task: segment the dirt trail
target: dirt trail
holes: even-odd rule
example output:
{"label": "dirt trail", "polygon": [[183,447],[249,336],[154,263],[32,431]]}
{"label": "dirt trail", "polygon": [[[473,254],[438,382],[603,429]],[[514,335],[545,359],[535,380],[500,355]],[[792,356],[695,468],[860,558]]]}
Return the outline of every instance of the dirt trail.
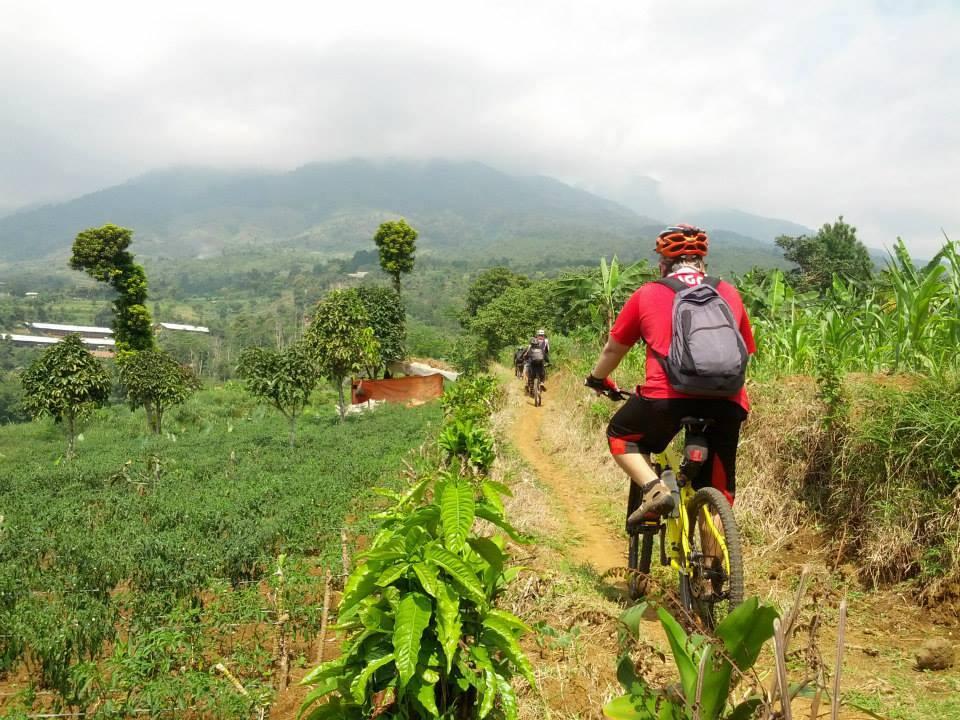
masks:
{"label": "dirt trail", "polygon": [[551,409],[549,394],[545,392],[543,406],[536,408],[533,401],[522,393],[519,383],[515,383],[509,392],[518,408],[514,423],[510,430],[511,440],[523,458],[535,471],[541,482],[549,488],[554,499],[561,508],[571,535],[578,541],[570,546],[568,554],[574,561],[591,565],[600,574],[614,567],[623,567],[626,563],[626,537],[613,534],[607,528],[606,521],[596,516],[590,509],[600,499],[590,491],[590,483],[572,477],[563,466],[544,451],[541,445],[541,429],[544,422],[559,422],[556,411]]}

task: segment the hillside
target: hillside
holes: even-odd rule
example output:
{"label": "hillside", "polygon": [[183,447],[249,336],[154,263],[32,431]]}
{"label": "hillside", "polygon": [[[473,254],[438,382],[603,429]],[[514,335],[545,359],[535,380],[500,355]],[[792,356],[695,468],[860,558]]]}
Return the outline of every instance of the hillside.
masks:
{"label": "hillside", "polygon": [[[272,245],[332,255],[367,249],[376,226],[385,219],[405,215],[421,232],[421,250],[475,260],[497,257],[530,261],[546,254],[580,261],[617,253],[624,257],[643,257],[648,255],[648,239],[663,222],[640,215],[622,205],[543,176],[511,176],[479,163],[350,160],[336,163],[313,163],[285,173],[184,168],[154,172],[68,202],[36,208],[0,218],[0,261],[29,261],[48,257],[65,258],[75,234],[81,229],[110,222],[135,228],[137,254],[154,257],[191,258],[218,255],[223,251]],[[780,253],[770,244],[744,236],[734,238],[735,255],[718,245],[714,262],[725,269],[780,262]]]}

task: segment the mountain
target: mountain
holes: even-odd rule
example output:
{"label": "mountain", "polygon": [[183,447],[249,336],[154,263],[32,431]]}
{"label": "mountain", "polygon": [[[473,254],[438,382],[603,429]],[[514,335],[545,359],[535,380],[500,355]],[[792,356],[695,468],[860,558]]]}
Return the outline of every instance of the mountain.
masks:
{"label": "mountain", "polygon": [[786,220],[764,217],[733,209],[716,209],[685,214],[685,222],[696,224],[709,231],[725,230],[744,236],[771,243],[779,236],[784,235],[795,237],[802,235],[814,235],[817,231]]}
{"label": "mountain", "polygon": [[[241,171],[181,168],[154,172],[71,201],[23,211],[0,219],[0,261],[48,260],[59,263],[68,256],[73,238],[81,229],[110,222],[135,229],[134,252],[145,257],[192,258],[267,246],[342,255],[369,248],[377,226],[384,220],[404,216],[421,232],[418,247],[424,252],[481,262],[493,259],[595,261],[601,255],[619,254],[624,260],[651,257],[652,239],[664,222],[639,214],[615,202],[544,176],[510,176],[478,162],[353,160],[310,164],[289,172]],[[770,244],[756,242],[744,233],[726,248],[721,242],[713,259],[715,267],[737,269],[780,262],[780,253]]]}

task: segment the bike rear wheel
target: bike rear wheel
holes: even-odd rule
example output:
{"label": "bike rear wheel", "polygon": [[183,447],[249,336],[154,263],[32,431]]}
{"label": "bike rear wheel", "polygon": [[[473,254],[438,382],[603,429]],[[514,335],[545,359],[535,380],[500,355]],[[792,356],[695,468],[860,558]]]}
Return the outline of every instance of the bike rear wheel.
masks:
{"label": "bike rear wheel", "polygon": [[534,402],[536,407],[540,407],[542,403],[541,395],[540,380],[539,378],[534,378]]}
{"label": "bike rear wheel", "polygon": [[[744,600],[744,574],[741,543],[731,506],[722,493],[714,488],[704,488],[697,491],[687,509],[690,524],[688,536],[690,554],[688,561],[691,575],[682,575],[680,579],[680,594],[684,606],[698,615],[709,630],[713,630],[719,622]],[[725,564],[719,538],[727,548],[727,561]]]}

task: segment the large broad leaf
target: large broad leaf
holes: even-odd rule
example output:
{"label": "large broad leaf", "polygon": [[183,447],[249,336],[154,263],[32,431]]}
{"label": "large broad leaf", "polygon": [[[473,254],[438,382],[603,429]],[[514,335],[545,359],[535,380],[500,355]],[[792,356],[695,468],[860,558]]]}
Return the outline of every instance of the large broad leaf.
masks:
{"label": "large broad leaf", "polygon": [[376,580],[376,585],[380,587],[385,587],[393,583],[408,572],[410,565],[404,562],[400,562],[387,567]]}
{"label": "large broad leaf", "polygon": [[525,634],[532,633],[534,629],[524,622],[518,617],[510,612],[498,609],[491,609],[486,616],[489,618],[495,618],[512,628],[516,633]]}
{"label": "large broad leaf", "polygon": [[484,584],[488,593],[493,593],[503,570],[505,556],[499,545],[489,538],[472,538],[468,541],[472,549],[489,565],[483,572]]}
{"label": "large broad leaf", "polygon": [[621,616],[620,621],[633,639],[639,638],[639,626],[648,607],[648,602],[642,602],[628,608]]}
{"label": "large broad leaf", "polygon": [[518,716],[518,702],[516,694],[508,679],[495,672],[494,676],[499,693],[501,705],[504,712],[504,716],[505,720],[517,720]]}
{"label": "large broad leaf", "polygon": [[344,656],[339,658],[320,664],[306,675],[300,682],[301,685],[307,685],[319,683],[333,677],[339,676],[343,669],[345,662]]}
{"label": "large broad leaf", "polygon": [[503,514],[487,503],[478,503],[476,506],[476,516],[488,521],[495,525],[505,532],[514,541],[520,543],[526,543],[529,541],[506,520]]}
{"label": "large broad leaf", "polygon": [[747,599],[722,620],[716,628],[716,634],[724,643],[726,652],[733,660],[739,669],[744,672],[754,665],[763,645],[774,635],[773,621],[779,616],[773,606],[760,606],[758,598],[752,597]]}
{"label": "large broad leaf", "polygon": [[667,635],[678,670],[681,677],[681,682],[686,698],[694,698],[698,674],[698,668],[689,654],[687,648],[688,640],[687,635],[677,621],[663,608],[658,608],[658,616]]}
{"label": "large broad leaf", "polygon": [[481,644],[498,649],[519,669],[531,686],[535,687],[536,683],[531,663],[524,653],[517,640],[512,625],[496,615],[488,614],[483,622],[483,631],[481,637]]}
{"label": "large broad leaf", "polygon": [[627,695],[616,698],[602,708],[604,715],[612,720],[687,720],[687,715],[682,707],[661,696],[652,693],[644,696]]}
{"label": "large broad leaf", "polygon": [[350,692],[355,702],[362,703],[366,695],[366,690],[367,684],[375,672],[395,660],[394,654],[388,653],[378,657],[374,657],[355,678],[351,684],[350,688]]}
{"label": "large broad leaf", "polygon": [[462,590],[468,599],[481,606],[486,605],[486,599],[482,585],[472,569],[460,558],[443,547],[434,544],[428,547],[425,554],[426,561],[433,563],[446,571]]}
{"label": "large broad leaf", "polygon": [[432,597],[436,597],[437,593],[438,579],[437,571],[435,567],[427,563],[414,563],[412,567],[424,591]]}
{"label": "large broad leaf", "polygon": [[440,718],[440,712],[436,704],[435,687],[435,683],[429,683],[420,678],[414,678],[407,689],[408,693],[413,695],[417,702],[426,713],[425,717],[432,718]]}
{"label": "large broad leaf", "polygon": [[335,690],[336,690],[339,684],[339,678],[330,677],[318,684],[304,699],[297,717],[300,718],[305,711],[319,700]]}
{"label": "large broad leaf", "polygon": [[369,563],[365,563],[354,569],[345,586],[338,613],[341,619],[345,617],[348,611],[364,598],[368,596],[375,586],[379,573],[379,567]]}
{"label": "large broad leaf", "polygon": [[444,542],[447,549],[457,554],[461,551],[473,525],[475,514],[474,490],[469,483],[458,480],[453,480],[444,484],[439,503],[440,507]]}
{"label": "large broad leaf", "polygon": [[733,710],[724,720],[752,720],[755,716],[755,712],[762,702],[762,698],[749,698],[736,706]]}
{"label": "large broad leaf", "polygon": [[436,592],[437,610],[437,636],[443,650],[446,661],[447,674],[451,671],[461,634],[461,624],[459,612],[459,597],[453,588],[444,583],[438,583]]}
{"label": "large broad leaf", "polygon": [[403,688],[415,674],[422,633],[429,624],[432,614],[432,603],[429,597],[420,593],[410,593],[400,600],[396,618],[393,636],[394,656],[400,678],[400,687]]}

